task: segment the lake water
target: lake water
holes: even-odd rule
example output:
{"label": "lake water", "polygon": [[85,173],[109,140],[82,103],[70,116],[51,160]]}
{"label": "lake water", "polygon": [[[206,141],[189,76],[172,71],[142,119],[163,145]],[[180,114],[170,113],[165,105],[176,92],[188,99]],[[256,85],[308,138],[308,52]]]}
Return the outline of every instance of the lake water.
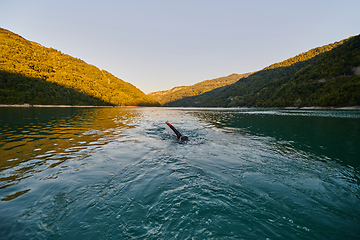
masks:
{"label": "lake water", "polygon": [[[0,239],[342,239],[360,239],[360,111],[318,110],[209,109],[152,108],[0,108]],[[191,140],[187,142],[178,142],[165,123],[166,119]]]}

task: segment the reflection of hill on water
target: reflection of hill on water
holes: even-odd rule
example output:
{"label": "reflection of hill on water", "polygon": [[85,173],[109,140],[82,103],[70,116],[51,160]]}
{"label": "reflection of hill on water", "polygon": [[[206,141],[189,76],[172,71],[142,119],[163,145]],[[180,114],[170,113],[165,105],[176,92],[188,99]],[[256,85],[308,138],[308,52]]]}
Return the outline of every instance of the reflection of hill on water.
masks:
{"label": "reflection of hill on water", "polygon": [[112,137],[118,137],[124,135],[123,130],[129,128],[133,128],[132,119],[139,114],[135,111],[129,111],[119,108],[0,108],[2,119],[0,119],[0,127],[2,130],[0,134],[0,170],[4,173],[0,185],[2,189],[14,184],[21,179],[32,176],[37,172],[42,171],[49,168],[53,168],[71,158],[83,159],[95,148],[104,144]]}

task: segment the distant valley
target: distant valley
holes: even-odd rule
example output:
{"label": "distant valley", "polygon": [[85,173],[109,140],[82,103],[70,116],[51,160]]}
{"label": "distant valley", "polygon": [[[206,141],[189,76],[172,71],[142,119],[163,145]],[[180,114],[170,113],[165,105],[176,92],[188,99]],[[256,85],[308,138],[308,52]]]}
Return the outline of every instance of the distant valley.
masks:
{"label": "distant valley", "polygon": [[231,75],[210,80],[206,80],[196,84],[189,86],[185,86],[175,87],[169,90],[155,92],[147,94],[163,105],[172,102],[188,97],[197,96],[212,90],[215,89],[232,84],[236,82],[240,79],[251,75],[251,73],[244,74],[231,74]]}

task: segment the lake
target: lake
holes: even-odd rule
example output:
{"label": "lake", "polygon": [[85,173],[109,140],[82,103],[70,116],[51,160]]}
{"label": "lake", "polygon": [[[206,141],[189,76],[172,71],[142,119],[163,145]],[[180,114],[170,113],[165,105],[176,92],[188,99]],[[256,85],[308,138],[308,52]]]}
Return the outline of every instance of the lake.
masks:
{"label": "lake", "polygon": [[[360,239],[360,111],[340,110],[225,109],[165,108],[3,108],[0,112],[0,239],[342,239]],[[180,143],[166,124],[167,120],[191,140]]]}

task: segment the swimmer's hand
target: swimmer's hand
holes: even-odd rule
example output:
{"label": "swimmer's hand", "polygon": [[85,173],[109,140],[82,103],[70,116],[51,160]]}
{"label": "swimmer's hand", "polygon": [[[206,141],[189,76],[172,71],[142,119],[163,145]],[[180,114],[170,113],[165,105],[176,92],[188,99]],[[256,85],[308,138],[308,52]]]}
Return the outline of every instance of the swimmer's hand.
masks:
{"label": "swimmer's hand", "polygon": [[182,136],[178,139],[181,141],[188,141],[189,140],[187,136]]}

